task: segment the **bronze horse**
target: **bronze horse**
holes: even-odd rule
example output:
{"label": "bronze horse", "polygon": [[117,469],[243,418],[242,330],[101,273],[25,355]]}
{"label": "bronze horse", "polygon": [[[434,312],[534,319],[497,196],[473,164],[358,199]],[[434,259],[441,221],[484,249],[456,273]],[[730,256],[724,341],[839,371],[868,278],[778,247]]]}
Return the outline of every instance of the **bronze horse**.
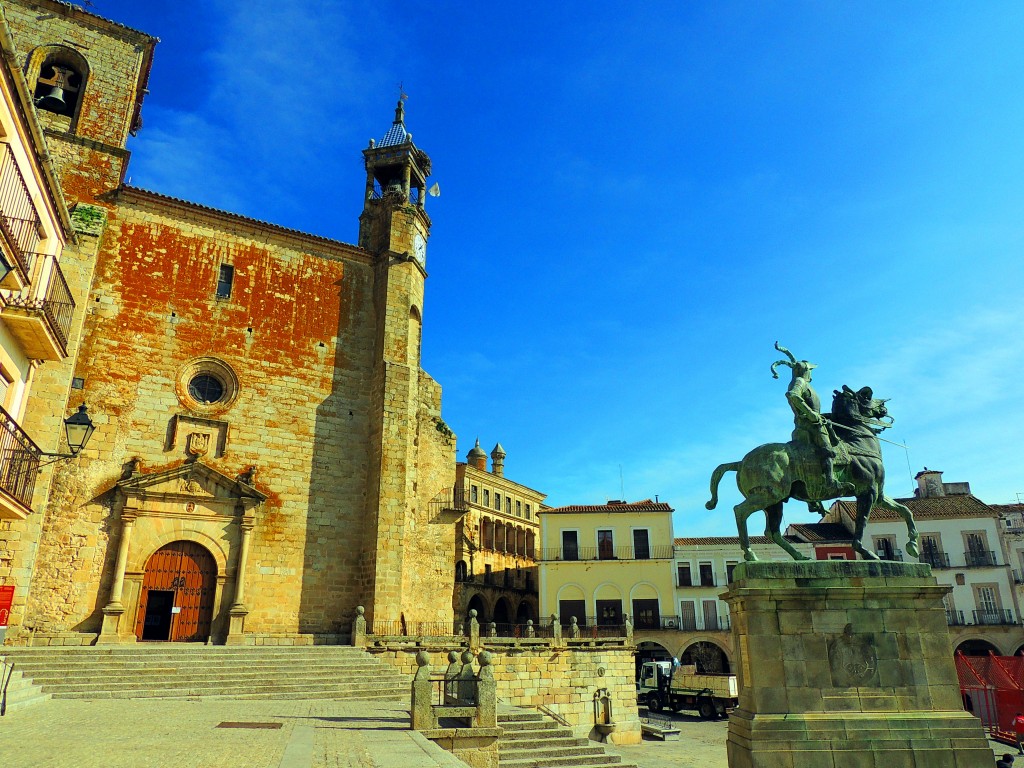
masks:
{"label": "bronze horse", "polygon": [[750,451],[741,461],[721,464],[713,472],[710,485],[712,498],[705,505],[709,511],[717,507],[719,482],[727,471],[737,472],[737,485],[745,500],[734,507],[741,547],[746,561],[758,560],[750,548],[746,521],[754,511],[763,510],[766,515],[766,535],[790,554],[796,560],[807,560],[781,534],[783,504],[792,498],[813,504],[842,497],[842,484],[852,485],[857,507],[854,531],[851,538],[852,548],[865,559],[877,560],[881,559],[862,544],[864,529],[872,507],[894,510],[907,523],[909,539],[905,551],[914,558],[918,556],[918,534],[910,509],[884,494],[884,471],[878,434],[891,425],[884,400],[873,398],[869,388],[856,392],[844,386],[842,391],[836,391],[828,421],[839,441],[835,466],[836,484],[830,486],[825,480],[820,461],[811,446],[794,442],[765,444]]}

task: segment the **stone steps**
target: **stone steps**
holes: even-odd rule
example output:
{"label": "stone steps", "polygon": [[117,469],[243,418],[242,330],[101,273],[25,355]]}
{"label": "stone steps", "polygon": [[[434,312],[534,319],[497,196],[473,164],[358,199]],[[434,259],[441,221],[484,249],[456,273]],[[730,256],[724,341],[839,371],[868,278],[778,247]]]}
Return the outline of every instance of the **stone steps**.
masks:
{"label": "stone steps", "polygon": [[0,691],[0,708],[5,714],[43,702],[51,698],[49,694],[45,693],[40,686],[25,678],[17,668],[11,671],[0,664],[0,687],[6,682],[6,687]]}
{"label": "stone steps", "polygon": [[411,679],[361,649],[341,646],[272,646],[244,647],[176,646],[164,644],[90,648],[12,648],[10,656],[20,672],[54,698],[211,698],[408,700]]}
{"label": "stone steps", "polygon": [[558,768],[562,766],[572,766],[576,768],[637,768],[623,763],[620,756],[606,753],[602,745],[575,736],[570,728],[562,726],[546,716],[533,712],[520,710],[511,712],[499,713],[499,724],[505,731],[499,740],[499,759],[502,768]]}

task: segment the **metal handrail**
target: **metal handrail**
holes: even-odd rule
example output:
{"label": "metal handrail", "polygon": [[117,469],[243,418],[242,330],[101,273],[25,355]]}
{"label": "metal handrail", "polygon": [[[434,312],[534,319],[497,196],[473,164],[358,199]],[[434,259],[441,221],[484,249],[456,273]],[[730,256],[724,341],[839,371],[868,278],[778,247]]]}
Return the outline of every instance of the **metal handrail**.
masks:
{"label": "metal handrail", "polygon": [[539,550],[539,561],[575,561],[673,559],[674,555],[674,547],[670,545],[651,545],[646,547],[625,546],[621,547],[567,547],[545,548]]}
{"label": "metal handrail", "polygon": [[40,462],[43,452],[4,408],[0,407],[0,488],[30,510]]}
{"label": "metal handrail", "polygon": [[928,564],[935,569],[946,569],[950,568],[950,559],[948,554],[944,552],[924,550],[919,557],[919,562]]}
{"label": "metal handrail", "polygon": [[1013,616],[1012,611],[1005,609],[995,609],[991,610],[977,610],[973,611],[974,624],[979,625],[1012,625],[1017,623]]}
{"label": "metal handrail", "polygon": [[968,550],[965,554],[965,563],[966,567],[995,567],[999,565],[995,551],[973,550],[975,551]]}
{"label": "metal handrail", "polygon": [[966,624],[964,618],[963,611],[957,610],[946,610],[945,612],[948,626],[965,626]]}
{"label": "metal handrail", "polygon": [[7,660],[0,657],[0,716],[6,715],[7,705],[7,697],[8,687],[14,671],[14,663],[5,661]]}
{"label": "metal handrail", "polygon": [[416,622],[375,620],[367,623],[367,634],[393,636],[421,636],[444,637],[456,637],[462,635],[463,629],[461,621],[442,622]]}

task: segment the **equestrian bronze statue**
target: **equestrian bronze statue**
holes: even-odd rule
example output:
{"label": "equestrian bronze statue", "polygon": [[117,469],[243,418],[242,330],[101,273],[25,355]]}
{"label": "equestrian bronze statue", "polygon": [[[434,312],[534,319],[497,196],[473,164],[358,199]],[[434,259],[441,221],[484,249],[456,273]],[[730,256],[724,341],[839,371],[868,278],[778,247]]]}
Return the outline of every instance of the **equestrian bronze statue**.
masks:
{"label": "equestrian bronze statue", "polygon": [[893,424],[884,400],[875,398],[869,386],[855,391],[844,385],[842,390],[835,390],[830,414],[821,414],[819,397],[811,385],[811,370],[817,366],[805,360],[797,360],[791,352],[776,342],[775,348],[789,358],[771,364],[773,378],[778,378],[777,367],[781,365],[791,368],[792,376],[786,396],[794,415],[795,427],[790,442],[764,444],[750,451],[742,460],[719,465],[711,476],[711,498],[705,505],[710,511],[718,505],[718,485],[725,473],[735,470],[738,489],[745,499],[734,508],[744,560],[755,561],[757,556],[750,550],[747,520],[752,513],[762,509],[766,516],[766,535],[797,560],[808,560],[786,540],[781,531],[783,504],[791,498],[806,502],[811,510],[824,514],[823,501],[852,496],[856,497],[856,517],[850,545],[865,559],[878,560],[878,556],[862,545],[864,529],[872,507],[894,510],[906,522],[909,537],[905,552],[914,557],[918,556],[918,534],[910,509],[884,494],[884,471],[878,435]]}

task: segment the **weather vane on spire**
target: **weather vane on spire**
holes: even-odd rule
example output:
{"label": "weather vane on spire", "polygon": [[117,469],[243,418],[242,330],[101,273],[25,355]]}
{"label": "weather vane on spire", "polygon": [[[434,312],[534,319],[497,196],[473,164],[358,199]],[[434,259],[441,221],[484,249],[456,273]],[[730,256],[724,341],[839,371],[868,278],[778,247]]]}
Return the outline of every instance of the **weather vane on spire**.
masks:
{"label": "weather vane on spire", "polygon": [[408,95],[404,91],[404,81],[400,81],[398,85],[399,91],[399,97],[400,101],[408,100]]}

